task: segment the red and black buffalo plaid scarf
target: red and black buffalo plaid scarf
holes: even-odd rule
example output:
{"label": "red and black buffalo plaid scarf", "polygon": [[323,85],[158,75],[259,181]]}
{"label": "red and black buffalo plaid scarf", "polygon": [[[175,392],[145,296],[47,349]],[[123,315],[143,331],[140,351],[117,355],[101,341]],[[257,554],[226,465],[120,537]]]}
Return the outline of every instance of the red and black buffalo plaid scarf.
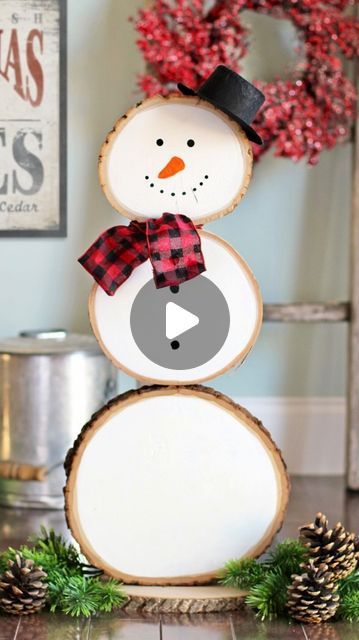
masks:
{"label": "red and black buffalo plaid scarf", "polygon": [[144,222],[133,221],[127,226],[115,226],[102,233],[99,237],[78,260],[108,295],[112,296],[121,285],[131,274],[133,270],[149,258],[152,264],[155,284],[157,288],[178,285],[199,275],[205,270],[204,258],[201,249],[201,243],[199,235],[192,221],[184,215],[165,213],[158,219],[151,218]]}

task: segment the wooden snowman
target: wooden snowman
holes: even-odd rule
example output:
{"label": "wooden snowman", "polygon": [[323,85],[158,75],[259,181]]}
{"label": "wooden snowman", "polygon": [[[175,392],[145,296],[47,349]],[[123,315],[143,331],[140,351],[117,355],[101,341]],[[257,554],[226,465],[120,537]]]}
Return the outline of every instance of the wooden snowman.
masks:
{"label": "wooden snowman", "polygon": [[83,429],[67,457],[66,514],[71,531],[89,561],[125,583],[144,585],[201,585],[214,581],[227,559],[261,555],[282,523],[288,497],[288,480],[280,452],[259,421],[229,398],[198,383],[212,379],[244,361],[258,335],[263,317],[260,289],[249,267],[235,249],[218,236],[203,229],[201,225],[231,212],[246,192],[252,171],[251,142],[262,143],[250,124],[265,98],[254,86],[229,69],[219,65],[196,93],[180,84],[181,95],[157,96],[136,105],[117,121],[102,147],[99,164],[100,183],[111,205],[132,222],[127,226],[114,227],[103,233],[79,260],[96,281],[88,300],[92,328],[104,352],[119,369],[151,385],[120,395],[99,411]]}

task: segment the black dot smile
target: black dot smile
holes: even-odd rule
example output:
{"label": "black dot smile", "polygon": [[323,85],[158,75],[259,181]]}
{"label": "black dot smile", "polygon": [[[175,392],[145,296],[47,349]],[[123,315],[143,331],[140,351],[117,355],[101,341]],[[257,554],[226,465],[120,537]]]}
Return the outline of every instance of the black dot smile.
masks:
{"label": "black dot smile", "polygon": [[[174,197],[177,195],[176,192],[171,191],[173,192],[167,192],[172,196],[170,197]],[[189,193],[186,191],[182,191],[180,195],[185,196]],[[192,187],[191,190],[192,193],[197,191],[197,187]],[[201,180],[198,184],[200,188],[201,187],[205,184]],[[152,181],[149,186],[152,188],[156,186],[155,185]],[[160,189],[159,193],[163,194],[165,193],[164,189]],[[203,179],[209,180],[209,176],[206,174]],[[149,176],[145,174],[145,180],[149,180]],[[189,140],[188,142],[194,142],[190,140]],[[192,146],[194,145],[190,145],[188,146]],[[162,143],[163,145],[163,140]]]}

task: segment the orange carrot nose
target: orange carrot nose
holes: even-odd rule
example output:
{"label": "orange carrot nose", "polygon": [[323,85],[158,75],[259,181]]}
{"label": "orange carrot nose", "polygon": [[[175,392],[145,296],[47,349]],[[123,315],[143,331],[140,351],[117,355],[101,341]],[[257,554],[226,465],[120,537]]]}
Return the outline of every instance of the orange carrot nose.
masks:
{"label": "orange carrot nose", "polygon": [[158,178],[166,178],[170,177],[174,175],[185,168],[185,163],[181,158],[174,156],[170,160],[162,170],[158,173]]}

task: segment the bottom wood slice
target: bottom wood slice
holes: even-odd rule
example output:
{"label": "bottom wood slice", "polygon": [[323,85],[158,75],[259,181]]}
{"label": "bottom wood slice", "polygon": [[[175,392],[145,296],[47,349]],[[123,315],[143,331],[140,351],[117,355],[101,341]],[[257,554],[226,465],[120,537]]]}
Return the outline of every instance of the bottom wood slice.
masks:
{"label": "bottom wood slice", "polygon": [[224,395],[202,386],[152,386],[124,394],[113,400],[93,417],[85,426],[66,459],[67,484],[65,490],[67,521],[86,558],[106,573],[129,584],[158,585],[184,585],[207,584],[215,580],[226,561],[232,558],[257,557],[265,550],[282,523],[288,499],[289,487],[286,469],[280,453],[269,434],[257,419]]}
{"label": "bottom wood slice", "polygon": [[122,609],[128,613],[160,613],[193,614],[214,613],[232,611],[241,607],[244,603],[246,592],[235,589],[218,586],[184,586],[173,587],[147,586],[138,586],[128,585],[123,587],[123,591],[129,596],[129,600],[125,604]]}

